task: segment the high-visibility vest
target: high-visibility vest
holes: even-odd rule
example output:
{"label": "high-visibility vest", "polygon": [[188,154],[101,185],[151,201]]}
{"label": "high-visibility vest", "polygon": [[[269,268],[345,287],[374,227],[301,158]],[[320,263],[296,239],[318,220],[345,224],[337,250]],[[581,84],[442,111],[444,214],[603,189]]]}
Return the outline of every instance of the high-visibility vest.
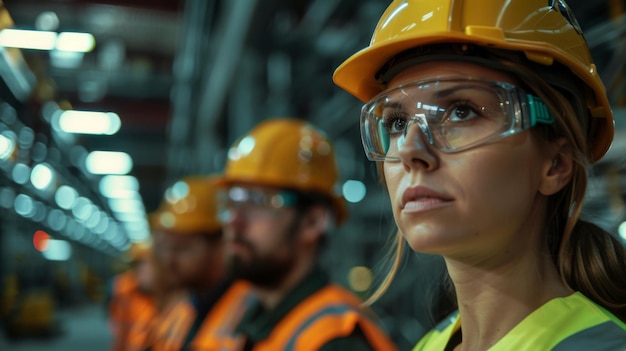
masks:
{"label": "high-visibility vest", "polygon": [[[294,350],[317,350],[332,340],[350,336],[358,326],[374,350],[392,351],[397,349],[393,342],[387,336],[371,319],[368,312],[361,306],[362,302],[354,295],[338,285],[330,284],[308,297],[290,311],[274,328],[266,339],[258,342],[254,345],[253,350],[257,351]],[[233,343],[234,347],[242,347],[245,341],[241,337],[237,344]]]}
{"label": "high-visibility vest", "polygon": [[[609,312],[592,301],[579,292],[565,297],[552,299],[530,314],[494,345],[488,350],[493,351],[515,350],[520,351],[549,350],[560,351],[585,350],[604,351],[626,350],[626,325]],[[459,314],[455,312],[443,321],[421,339],[413,351],[435,351],[444,350],[454,333],[461,328]]]}
{"label": "high-visibility vest", "polygon": [[113,289],[109,309],[110,323],[113,335],[113,351],[127,351],[144,350],[149,344],[149,337],[154,317],[157,315],[157,310],[154,300],[151,296],[140,291],[134,272],[130,271],[117,276],[114,280]]}
{"label": "high-visibility vest", "polygon": [[[207,314],[204,320],[190,344],[190,350],[197,351],[220,350],[220,345],[232,336],[233,331],[243,315],[251,298],[250,285],[242,281],[235,281],[223,294]],[[152,344],[151,351],[178,351],[183,346],[197,313],[190,300],[186,298],[180,300],[165,312],[163,320],[159,322],[154,331],[154,339]]]}

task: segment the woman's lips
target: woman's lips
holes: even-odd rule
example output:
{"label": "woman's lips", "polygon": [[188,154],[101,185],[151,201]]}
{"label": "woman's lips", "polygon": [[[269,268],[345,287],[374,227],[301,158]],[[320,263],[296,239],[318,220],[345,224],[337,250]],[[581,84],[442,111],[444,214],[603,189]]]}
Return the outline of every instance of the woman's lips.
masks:
{"label": "woman's lips", "polygon": [[425,186],[419,186],[415,187],[412,187],[405,190],[402,197],[402,209],[404,212],[411,213],[421,212],[444,206],[453,201],[452,198]]}

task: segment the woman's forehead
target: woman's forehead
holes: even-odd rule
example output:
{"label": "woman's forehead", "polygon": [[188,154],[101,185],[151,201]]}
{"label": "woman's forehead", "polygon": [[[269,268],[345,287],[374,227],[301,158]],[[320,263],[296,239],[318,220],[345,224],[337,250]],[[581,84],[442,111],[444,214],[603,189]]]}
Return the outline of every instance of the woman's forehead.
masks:
{"label": "woman's forehead", "polygon": [[480,64],[454,60],[456,61],[432,61],[418,64],[409,67],[401,71],[389,82],[388,87],[391,88],[411,82],[439,77],[449,76],[462,77],[469,77],[480,78],[514,84],[516,84],[516,80],[509,73],[493,69]]}

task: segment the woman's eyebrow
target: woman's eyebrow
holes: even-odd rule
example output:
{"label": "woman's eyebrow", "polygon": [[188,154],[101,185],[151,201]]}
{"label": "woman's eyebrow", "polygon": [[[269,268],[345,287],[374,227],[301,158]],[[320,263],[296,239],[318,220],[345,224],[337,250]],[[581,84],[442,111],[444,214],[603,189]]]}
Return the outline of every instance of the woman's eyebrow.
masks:
{"label": "woman's eyebrow", "polygon": [[475,88],[475,86],[473,85],[459,85],[454,87],[453,87],[436,91],[434,95],[435,98],[443,98],[462,90],[471,90]]}
{"label": "woman's eyebrow", "polygon": [[404,108],[404,105],[400,102],[394,101],[390,101],[392,102],[385,102],[382,107],[383,109],[390,108],[396,109],[400,110]]}

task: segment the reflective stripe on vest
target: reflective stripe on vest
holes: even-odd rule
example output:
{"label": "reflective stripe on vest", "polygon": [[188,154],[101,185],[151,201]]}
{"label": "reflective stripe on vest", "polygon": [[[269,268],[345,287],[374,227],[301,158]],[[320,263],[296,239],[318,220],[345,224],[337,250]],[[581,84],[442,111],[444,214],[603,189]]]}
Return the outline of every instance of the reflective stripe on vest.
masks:
{"label": "reflective stripe on vest", "polygon": [[237,281],[229,288],[213,307],[206,317],[203,323],[199,329],[191,344],[191,350],[202,351],[208,350],[233,349],[234,345],[238,345],[238,339],[233,337],[234,330],[240,321],[252,300],[251,289],[248,283],[241,281]]}
{"label": "reflective stripe on vest", "polygon": [[116,277],[113,283],[113,291],[110,306],[110,323],[114,339],[112,349],[129,351],[140,350],[144,350],[149,344],[150,331],[152,327],[153,319],[157,312],[155,303],[152,297],[141,292],[138,285],[135,274],[130,270]]}
{"label": "reflective stripe on vest", "polygon": [[189,303],[188,299],[185,297],[177,300],[163,313],[159,321],[157,321],[153,332],[152,351],[176,351],[180,349],[184,341],[184,339],[196,316],[196,312],[193,306]]}
{"label": "reflective stripe on vest", "polygon": [[291,311],[279,322],[266,340],[261,341],[254,347],[255,351],[318,349],[333,339],[349,336],[359,326],[369,343],[377,350],[395,350],[396,348],[389,338],[365,315],[365,311],[361,307],[361,301],[344,289],[336,285],[329,285],[304,300]]}

